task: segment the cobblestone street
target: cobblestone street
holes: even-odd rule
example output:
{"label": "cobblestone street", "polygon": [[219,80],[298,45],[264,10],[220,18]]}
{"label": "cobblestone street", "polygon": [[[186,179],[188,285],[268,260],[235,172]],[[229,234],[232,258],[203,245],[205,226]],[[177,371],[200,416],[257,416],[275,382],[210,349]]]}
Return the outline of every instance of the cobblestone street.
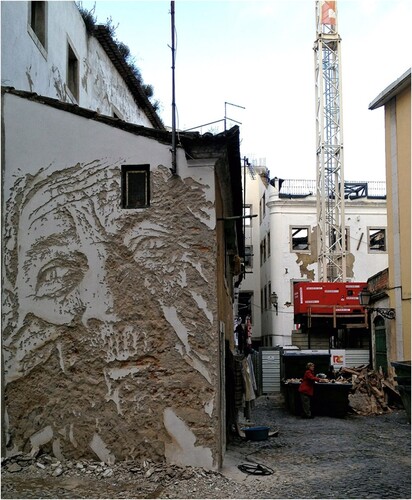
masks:
{"label": "cobblestone street", "polygon": [[[53,478],[50,470],[34,467],[17,472],[9,472],[7,463],[2,469],[2,498],[238,498],[293,499],[320,498],[325,499],[348,498],[397,498],[411,499],[411,456],[410,427],[405,410],[399,408],[383,415],[366,417],[349,414],[344,418],[318,417],[308,421],[292,415],[285,410],[282,399],[278,397],[261,397],[256,402],[249,425],[267,425],[273,430],[279,430],[278,436],[262,441],[248,441],[236,436],[228,448],[223,470],[219,473],[192,468],[172,468],[164,465],[136,472],[137,468],[130,465],[116,464],[112,468],[113,474],[87,475],[80,470]],[[239,468],[241,464],[262,465],[269,475],[255,475],[242,472]]]}
{"label": "cobblestone street", "polygon": [[248,442],[238,449],[231,445],[229,456],[233,463],[254,462],[270,467],[274,471],[272,475],[258,478],[248,476],[243,482],[252,481],[259,485],[264,498],[411,498],[411,459],[410,425],[405,411],[401,409],[382,415],[366,417],[351,414],[342,419],[321,416],[308,420],[288,414],[279,398],[261,398],[256,406],[254,421],[255,425],[265,425],[279,429],[279,436],[271,438],[263,442]]}

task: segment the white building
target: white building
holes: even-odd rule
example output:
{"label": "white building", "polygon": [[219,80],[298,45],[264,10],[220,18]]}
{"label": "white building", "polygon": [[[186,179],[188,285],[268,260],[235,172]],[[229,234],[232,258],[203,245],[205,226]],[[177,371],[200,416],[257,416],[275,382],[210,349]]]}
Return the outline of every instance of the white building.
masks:
{"label": "white building", "polygon": [[244,193],[244,212],[245,216],[244,223],[245,250],[244,269],[244,278],[242,282],[239,297],[239,316],[244,324],[247,317],[251,318],[252,330],[252,340],[255,347],[257,347],[260,339],[262,312],[260,278],[261,260],[260,249],[260,232],[259,203],[266,191],[267,187],[260,176],[266,172],[266,168],[257,167],[252,164],[245,158],[243,167],[242,165],[243,182],[246,186]]}
{"label": "white building", "polygon": [[78,7],[71,1],[56,2],[38,1],[1,1],[1,40],[2,44],[1,73],[2,85],[39,94],[90,109],[104,115],[116,117],[128,122],[152,128],[165,128],[145,93],[143,87],[136,78],[106,26],[86,26]]}
{"label": "white building", "polygon": [[[295,328],[293,305],[293,286],[295,282],[308,281],[317,281],[318,265],[316,234],[316,192],[315,181],[274,179],[269,182],[267,168],[255,168],[255,172],[263,175],[246,176],[246,202],[247,210],[259,214],[259,220],[252,219],[251,228],[245,234],[245,247],[253,246],[253,266],[245,276],[240,293],[253,292],[254,312],[252,316],[253,343],[257,346],[283,346],[292,344],[292,334]],[[386,268],[388,264],[387,248],[385,183],[347,182],[345,210],[347,249],[347,281],[366,282],[368,277]],[[271,303],[271,294],[277,295],[277,306]]]}

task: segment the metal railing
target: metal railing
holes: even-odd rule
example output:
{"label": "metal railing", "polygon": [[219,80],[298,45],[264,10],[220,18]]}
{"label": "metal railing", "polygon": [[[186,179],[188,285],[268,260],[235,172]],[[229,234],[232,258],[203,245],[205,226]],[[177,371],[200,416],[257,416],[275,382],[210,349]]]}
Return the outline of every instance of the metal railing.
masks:
{"label": "metal railing", "polygon": [[[386,181],[345,181],[345,198],[350,199],[362,198],[377,199],[386,199]],[[279,189],[279,197],[301,197],[316,196],[316,180],[298,179],[276,179],[270,182]]]}

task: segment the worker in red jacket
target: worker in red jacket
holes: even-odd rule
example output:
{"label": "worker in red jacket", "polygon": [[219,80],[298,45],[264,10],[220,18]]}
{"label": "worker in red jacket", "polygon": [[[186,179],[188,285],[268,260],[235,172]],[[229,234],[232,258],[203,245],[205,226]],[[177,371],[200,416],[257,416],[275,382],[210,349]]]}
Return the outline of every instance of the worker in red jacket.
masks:
{"label": "worker in red jacket", "polygon": [[310,362],[306,365],[306,370],[302,381],[300,385],[298,390],[301,398],[303,410],[303,418],[313,418],[311,408],[311,402],[314,392],[314,386],[315,382],[324,382],[321,378],[315,376],[314,372],[315,368],[314,363]]}

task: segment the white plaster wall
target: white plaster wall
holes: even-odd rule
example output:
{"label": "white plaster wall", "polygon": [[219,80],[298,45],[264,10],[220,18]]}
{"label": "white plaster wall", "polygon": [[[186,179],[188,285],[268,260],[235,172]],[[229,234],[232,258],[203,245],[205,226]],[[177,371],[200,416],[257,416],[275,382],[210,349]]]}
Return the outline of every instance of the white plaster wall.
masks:
{"label": "white plaster wall", "polygon": [[[274,343],[283,346],[291,343],[291,334],[293,327],[293,296],[291,284],[293,280],[304,280],[317,281],[317,262],[306,265],[299,254],[290,251],[290,226],[310,226],[313,231],[316,226],[316,201],[314,197],[310,197],[303,199],[295,199],[279,198],[276,190],[272,189],[268,205],[271,216],[271,234],[274,239],[272,246],[271,264],[272,280],[272,290],[278,294],[279,300],[279,311],[278,316],[272,314],[272,330],[275,334]],[[367,281],[368,277],[388,267],[388,253],[376,254],[368,253],[368,226],[386,227],[386,202],[373,200],[350,200],[345,207],[345,225],[350,229],[350,244],[349,253],[353,255],[353,277],[350,281]],[[358,250],[357,246],[362,232],[363,237]]]}
{"label": "white plaster wall", "polygon": [[[27,112],[28,106],[27,100],[11,95],[6,95],[6,100],[3,112],[7,126],[4,133],[8,146],[5,150],[5,158],[8,172],[21,171],[24,167],[24,173],[36,172],[46,165],[58,165],[62,168],[74,165],[80,160],[85,163],[106,158],[112,163],[141,163],[149,159],[150,163],[161,164],[167,166],[171,164],[171,154],[167,147],[148,138],[135,136],[128,134],[121,130],[93,121],[93,127],[89,127],[90,121],[80,117],[67,113],[65,127],[61,126],[62,113],[36,102],[30,103],[30,113]],[[189,175],[186,162],[183,154],[179,162],[179,173],[184,177]],[[10,183],[14,182],[14,176],[6,174],[3,179],[6,196],[10,188]],[[52,136],[45,136],[45,129],[54,131]],[[196,175],[196,169],[192,168],[190,176]],[[18,117],[24,117],[24,127],[22,127],[23,119]]]}
{"label": "white plaster wall", "polygon": [[116,110],[116,114],[121,114],[120,118],[125,121],[145,126],[151,128],[153,127],[143,111],[139,109],[125,83],[106,54],[102,49],[98,41],[93,37],[88,37],[88,50],[87,59],[83,58],[81,69],[82,76],[81,81],[81,98],[82,106],[95,110],[102,114],[113,116],[113,105]]}
{"label": "white plaster wall", "polygon": [[[46,58],[38,47],[28,32],[29,7],[28,2],[24,1],[20,2],[9,1],[1,2],[1,44],[2,48],[1,69],[1,77],[2,85],[14,86],[15,88],[29,91],[33,90],[34,85],[46,95],[55,97],[57,93],[50,94],[48,63]],[[50,49],[53,50],[53,43]],[[33,76],[28,77],[27,73]],[[15,49],[19,46],[19,50]]]}
{"label": "white plaster wall", "polygon": [[[354,276],[353,281],[365,281],[376,273],[388,267],[388,256],[387,252],[379,254],[368,252],[368,227],[383,227],[387,229],[387,218],[386,201],[362,200],[358,201],[352,200],[345,203],[345,224],[350,230],[350,245],[349,252],[355,256],[353,267]],[[388,232],[386,232],[386,238],[388,241]],[[358,244],[360,245],[358,250]]]}
{"label": "white plaster wall", "polygon": [[[177,463],[188,463],[191,459],[208,468],[216,467],[218,454],[216,438],[218,434],[217,393],[218,326],[216,299],[215,190],[213,169],[197,166],[189,167],[181,149],[178,155],[178,176],[172,178],[170,146],[6,93],[2,107],[4,128],[3,201],[3,348],[5,364],[7,447],[29,452],[27,438],[33,435],[32,444],[65,457],[94,455],[111,463],[115,460],[164,457]],[[121,210],[120,205],[120,165],[149,163],[151,167],[152,203],[148,210]]]}
{"label": "white plaster wall", "polygon": [[245,230],[245,245],[253,245],[253,266],[252,273],[247,273],[241,284],[241,291],[253,291],[253,298],[252,317],[253,321],[252,328],[252,338],[261,338],[261,313],[260,290],[260,232],[259,209],[259,204],[260,194],[262,190],[262,182],[259,176],[256,174],[254,180],[247,171],[246,176],[246,204],[251,206],[251,214],[258,216],[251,219],[251,226]]}
{"label": "white plaster wall", "polygon": [[17,89],[30,91],[66,102],[76,102],[67,87],[67,44],[69,39],[79,61],[79,99],[77,103],[81,106],[112,117],[114,105],[123,120],[152,128],[150,121],[138,107],[126,85],[95,38],[88,36],[81,16],[74,2],[68,1],[56,1],[46,2],[47,20],[47,41],[45,50],[36,44],[36,38],[30,35],[31,31],[28,26],[29,2],[23,1],[2,1],[1,6],[1,32],[2,50],[1,71],[2,85],[11,86]]}
{"label": "white plaster wall", "polygon": [[[269,290],[269,282],[271,282],[271,287],[272,291],[275,291],[272,274],[272,259],[268,255],[267,237],[270,230],[270,212],[267,206],[271,185],[267,188],[263,182],[260,182],[260,188],[259,199],[262,199],[263,195],[265,195],[266,206],[265,209],[265,214],[260,225],[260,241],[262,242],[266,239],[266,261],[261,262],[260,273],[260,288],[263,289],[266,285],[267,295],[267,302],[265,308],[264,298],[263,294],[263,302],[261,305],[262,325],[261,330],[262,336],[267,336],[271,334],[272,317],[274,314],[274,309],[270,303]],[[260,252],[260,245],[259,247],[259,254]]]}

